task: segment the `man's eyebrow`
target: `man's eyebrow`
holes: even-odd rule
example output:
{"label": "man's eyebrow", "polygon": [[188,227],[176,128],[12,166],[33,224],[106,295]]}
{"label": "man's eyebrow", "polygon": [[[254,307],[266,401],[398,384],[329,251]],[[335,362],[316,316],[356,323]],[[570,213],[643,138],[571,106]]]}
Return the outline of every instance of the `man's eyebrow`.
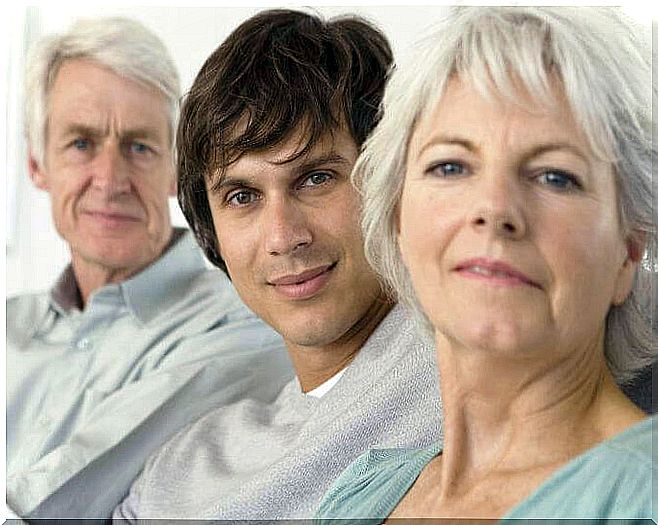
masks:
{"label": "man's eyebrow", "polygon": [[[73,122],[64,126],[62,133],[63,136],[78,135],[95,138],[107,136],[107,129],[98,128],[83,124]],[[132,140],[137,138],[148,139],[155,139],[159,138],[159,131],[154,127],[144,126],[121,131],[121,140]]]}
{"label": "man's eyebrow", "polygon": [[[294,167],[292,171],[296,177],[313,170],[329,165],[342,165],[351,167],[351,162],[343,156],[335,152],[330,153],[317,156],[299,163],[299,165]],[[211,192],[218,193],[223,189],[228,187],[232,188],[239,187],[253,187],[255,184],[255,179],[248,177],[221,175],[217,178],[217,174],[215,173],[210,175],[209,180],[210,183],[209,188]],[[288,160],[274,162],[273,164],[280,165],[296,161],[296,159]]]}
{"label": "man's eyebrow", "polygon": [[98,137],[103,135],[105,133],[101,129],[92,127],[87,125],[76,123],[69,123],[63,127],[61,134],[62,136],[79,135],[87,137]]}
{"label": "man's eyebrow", "polygon": [[245,177],[225,176],[220,176],[217,180],[210,179],[210,191],[214,193],[220,192],[223,188],[230,187],[232,188],[237,187],[249,187],[253,186],[255,182],[253,178]]}
{"label": "man's eyebrow", "polygon": [[351,166],[352,163],[346,158],[338,153],[333,151],[326,154],[321,155],[305,160],[295,167],[295,173],[302,174],[327,165],[340,165]]}

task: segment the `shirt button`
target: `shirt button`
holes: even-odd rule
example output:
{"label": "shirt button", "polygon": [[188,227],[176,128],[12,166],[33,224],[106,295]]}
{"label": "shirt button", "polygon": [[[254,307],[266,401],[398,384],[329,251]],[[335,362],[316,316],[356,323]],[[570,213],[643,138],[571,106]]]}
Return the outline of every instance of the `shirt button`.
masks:
{"label": "shirt button", "polygon": [[91,345],[90,340],[86,338],[82,338],[84,339],[80,339],[77,343],[76,346],[79,350],[83,350],[88,349]]}

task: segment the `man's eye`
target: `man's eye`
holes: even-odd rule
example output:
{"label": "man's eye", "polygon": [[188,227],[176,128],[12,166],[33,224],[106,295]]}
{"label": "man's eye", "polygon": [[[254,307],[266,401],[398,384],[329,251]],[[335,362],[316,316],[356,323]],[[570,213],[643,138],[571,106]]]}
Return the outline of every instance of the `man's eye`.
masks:
{"label": "man's eye", "polygon": [[228,195],[226,199],[226,203],[230,206],[244,206],[256,201],[258,197],[253,191],[240,190]]}
{"label": "man's eye", "polygon": [[326,183],[333,178],[331,174],[327,172],[314,172],[309,175],[302,180],[300,187],[309,187],[318,186]]}
{"label": "man's eye", "polygon": [[434,164],[427,169],[427,173],[440,177],[451,177],[464,175],[467,171],[465,166],[458,162],[443,162]]}
{"label": "man's eye", "polygon": [[149,147],[142,143],[138,142],[133,142],[130,144],[130,148],[133,153],[141,154],[146,153],[149,149]]}
{"label": "man's eye", "polygon": [[538,183],[564,191],[582,189],[582,185],[576,176],[568,172],[560,170],[549,170],[540,174],[536,179]]}
{"label": "man's eye", "polygon": [[81,138],[77,138],[71,143],[74,148],[80,151],[87,151],[90,147],[90,141],[87,139]]}

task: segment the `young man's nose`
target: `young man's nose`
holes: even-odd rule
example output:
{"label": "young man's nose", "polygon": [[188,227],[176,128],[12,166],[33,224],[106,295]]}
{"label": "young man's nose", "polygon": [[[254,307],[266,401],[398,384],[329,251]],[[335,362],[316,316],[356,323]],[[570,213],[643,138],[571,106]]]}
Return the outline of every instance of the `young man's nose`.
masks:
{"label": "young man's nose", "polygon": [[312,243],[312,235],[308,226],[307,217],[299,205],[288,198],[282,197],[273,200],[266,204],[267,211],[262,217],[265,236],[265,249],[269,255],[286,255]]}

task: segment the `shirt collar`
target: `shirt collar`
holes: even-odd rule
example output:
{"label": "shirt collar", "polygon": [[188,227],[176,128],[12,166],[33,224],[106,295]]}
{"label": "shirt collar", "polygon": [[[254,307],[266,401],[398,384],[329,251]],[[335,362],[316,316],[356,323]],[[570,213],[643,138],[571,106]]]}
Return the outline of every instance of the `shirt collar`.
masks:
{"label": "shirt collar", "polygon": [[50,290],[50,305],[59,313],[64,315],[75,309],[80,310],[82,302],[79,288],[71,264],[69,264],[60,275],[54,286]]}
{"label": "shirt collar", "polygon": [[[183,282],[195,276],[206,268],[203,256],[190,231],[183,228],[174,228],[172,240],[162,256],[143,270],[120,284],[109,284],[93,292],[89,299],[89,305],[98,294],[113,294],[119,291],[127,307],[140,322],[146,324],[168,305],[180,299],[180,288],[173,284]],[[80,291],[71,265],[69,264],[60,276],[50,292],[50,304],[59,314],[66,315],[75,309],[79,311],[81,304]]]}
{"label": "shirt collar", "polygon": [[126,304],[130,310],[142,323],[146,324],[171,303],[180,300],[181,289],[176,284],[186,281],[205,270],[205,262],[200,250],[190,231],[182,228],[175,228],[170,245],[159,259],[137,274],[119,285]]}

